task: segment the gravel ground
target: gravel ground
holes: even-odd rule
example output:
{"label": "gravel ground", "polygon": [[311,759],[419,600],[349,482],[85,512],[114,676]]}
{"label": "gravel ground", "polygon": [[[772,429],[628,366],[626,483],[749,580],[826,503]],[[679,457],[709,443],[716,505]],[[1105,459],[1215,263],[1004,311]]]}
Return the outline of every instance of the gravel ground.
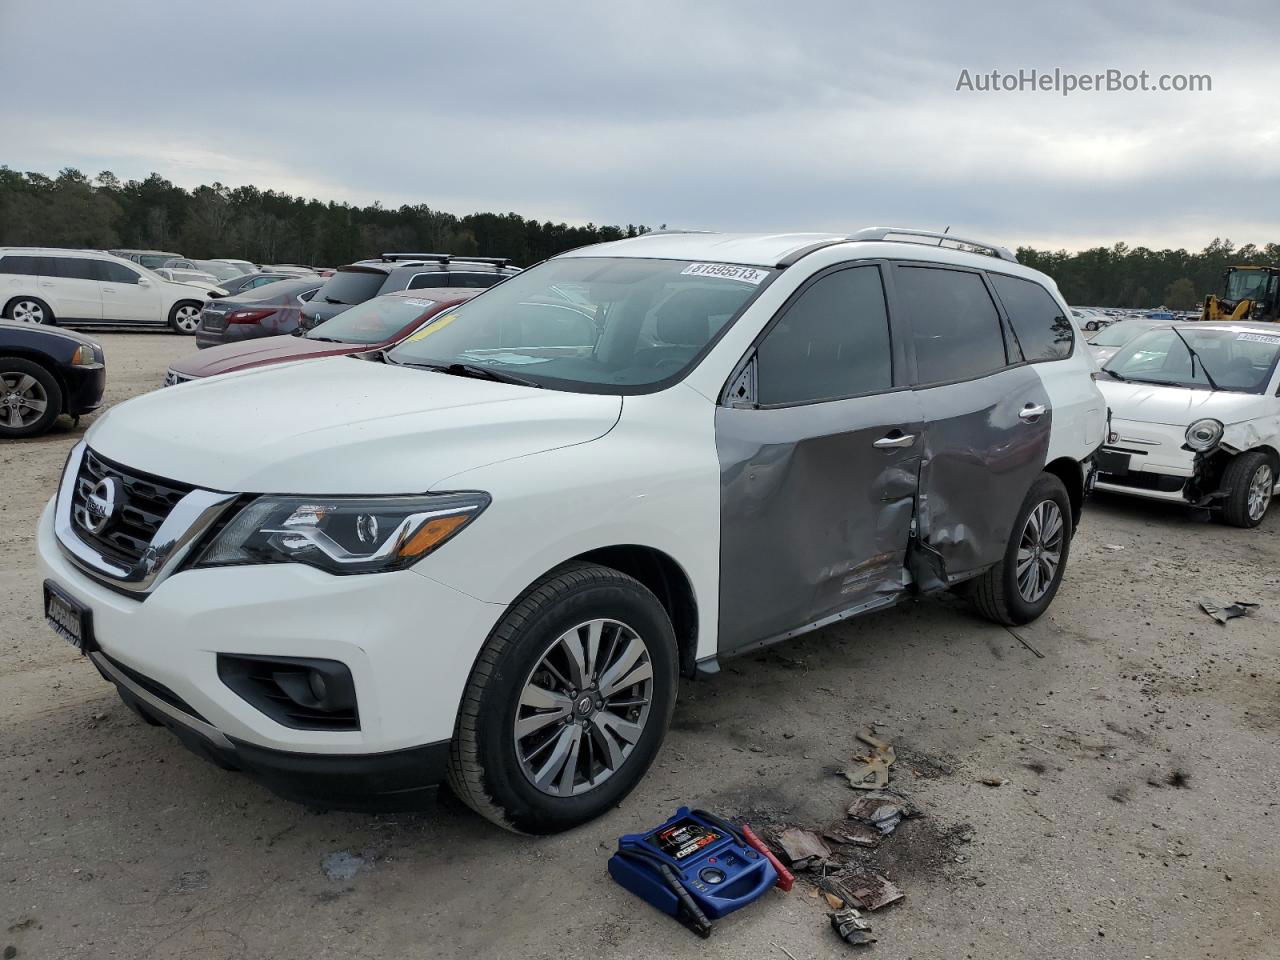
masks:
{"label": "gravel ground", "polygon": [[[773,892],[701,941],[609,882],[604,865],[616,836],[658,823],[684,802],[769,827],[823,825],[855,797],[837,773],[858,749],[854,733],[871,722],[899,749],[893,782],[925,810],[868,857],[906,890],[906,899],[871,916],[880,943],[868,955],[918,958],[1274,958],[1280,955],[1280,806],[1280,668],[1275,641],[1280,610],[1280,515],[1249,532],[1204,522],[1162,505],[1098,498],[1089,505],[1059,597],[1046,617],[1018,632],[1043,660],[1006,631],[974,618],[954,597],[932,598],[841,625],[727,665],[719,679],[686,684],[667,743],[652,773],[616,812],[564,836],[533,840],[499,832],[445,795],[429,813],[380,817],[310,811],[193,757],[168,734],[137,721],[102,680],[42,623],[33,553],[33,524],[85,422],[40,439],[0,446],[0,879],[0,946],[20,958],[374,958],[398,957],[573,958],[846,956],[806,883],[787,895]],[[106,334],[110,403],[158,386],[167,363],[191,349],[190,340],[166,335]],[[1198,610],[1199,599],[1262,601],[1257,615],[1219,626]]]}

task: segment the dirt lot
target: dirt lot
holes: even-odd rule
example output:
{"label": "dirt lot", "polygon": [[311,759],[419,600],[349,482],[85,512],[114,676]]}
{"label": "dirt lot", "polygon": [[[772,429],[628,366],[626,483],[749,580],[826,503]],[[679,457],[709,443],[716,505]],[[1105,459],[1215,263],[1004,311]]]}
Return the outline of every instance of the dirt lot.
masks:
{"label": "dirt lot", "polygon": [[[899,750],[894,780],[927,814],[900,827],[873,856],[906,890],[906,899],[871,916],[880,941],[868,955],[903,958],[1274,958],[1280,955],[1280,747],[1280,664],[1276,640],[1280,606],[1280,514],[1250,532],[1199,521],[1174,508],[1101,498],[1089,505],[1062,591],[1047,617],[1019,632],[1043,659],[948,596],[910,603],[729,664],[719,678],[685,685],[670,736],[653,772],[617,812],[567,835],[535,840],[501,833],[444,795],[430,813],[378,817],[309,811],[189,755],[168,733],[138,722],[90,666],[42,624],[33,554],[33,524],[85,422],[41,439],[0,446],[0,946],[20,958],[350,958],[419,957],[544,958],[737,957],[839,957],[849,952],[827,926],[824,906],[801,885],[788,895],[773,892],[701,941],[609,882],[604,865],[616,836],[658,823],[683,802],[756,823],[822,825],[855,796],[837,773],[857,749],[855,730],[874,721]],[[158,386],[167,363],[192,348],[190,340],[165,335],[107,334],[110,403]],[[1258,615],[1219,626],[1198,610],[1198,599],[1259,599]]]}

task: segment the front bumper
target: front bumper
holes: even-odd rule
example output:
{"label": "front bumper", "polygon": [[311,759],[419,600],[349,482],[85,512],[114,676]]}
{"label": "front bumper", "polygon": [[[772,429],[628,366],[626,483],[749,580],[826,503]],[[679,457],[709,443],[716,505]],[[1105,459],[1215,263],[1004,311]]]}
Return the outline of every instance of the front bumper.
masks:
{"label": "front bumper", "polygon": [[[296,563],[180,571],[165,578],[145,597],[127,596],[98,582],[70,562],[56,539],[52,501],[40,519],[36,537],[40,574],[92,611],[94,638],[103,658],[94,661],[127,699],[223,765],[244,769],[286,793],[270,770],[273,765],[298,772],[303,786],[320,776],[319,771],[368,770],[376,785],[390,768],[409,767],[422,782],[441,776],[441,765],[432,760],[452,736],[457,709],[474,660],[504,607],[474,599],[412,570],[340,578]],[[298,730],[276,722],[225,684],[218,675],[217,653],[340,660],[351,671],[359,707],[359,730]],[[181,707],[160,708],[103,668],[108,659],[126,679],[128,670],[173,694]],[[395,792],[410,788],[391,777]]]}
{"label": "front bumper", "polygon": [[62,368],[64,382],[66,387],[66,396],[64,400],[65,412],[72,416],[79,416],[97,409],[102,403],[106,382],[106,373],[104,364],[96,363],[92,365],[69,365]]}
{"label": "front bumper", "polygon": [[128,671],[98,650],[88,656],[102,676],[115,685],[122,700],[150,724],[167,727],[188,750],[224,769],[241,771],[286,799],[348,810],[416,809],[422,805],[446,776],[450,745],[448,740],[377,754],[309,754],[268,749],[231,738],[173,702],[173,698],[157,694],[153,684],[144,685],[134,671]]}
{"label": "front bumper", "polygon": [[[1095,489],[1103,491],[1172,502],[1189,503],[1186,491],[1196,471],[1196,458],[1192,452],[1183,448],[1185,443],[1184,430],[1176,426],[1113,418],[1108,439],[1098,456]],[[1124,463],[1123,469],[1108,470],[1108,466],[1114,467],[1118,463]]]}

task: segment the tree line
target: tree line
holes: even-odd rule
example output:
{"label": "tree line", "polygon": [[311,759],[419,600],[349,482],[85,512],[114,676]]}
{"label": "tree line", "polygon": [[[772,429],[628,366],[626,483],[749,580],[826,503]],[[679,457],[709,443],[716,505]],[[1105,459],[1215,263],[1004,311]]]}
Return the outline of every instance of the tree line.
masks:
{"label": "tree line", "polygon": [[[320,201],[251,186],[231,188],[215,183],[186,190],[155,173],[142,180],[121,180],[109,171],[92,178],[71,167],[54,177],[0,166],[0,246],[119,247],[171,250],[193,258],[236,257],[262,263],[293,263],[334,266],[387,251],[433,252],[509,257],[525,266],[577,246],[639,235],[650,230],[645,225],[605,226],[541,222],[513,213],[475,213],[460,217],[419,204],[389,208]],[[1280,244],[1234,246],[1229,240],[1215,239],[1203,250],[1133,248],[1123,243],[1075,252],[1018,247],[1018,260],[1054,277],[1068,303],[1095,306],[1193,308],[1208,293],[1220,291],[1222,273],[1231,264],[1280,264]]]}

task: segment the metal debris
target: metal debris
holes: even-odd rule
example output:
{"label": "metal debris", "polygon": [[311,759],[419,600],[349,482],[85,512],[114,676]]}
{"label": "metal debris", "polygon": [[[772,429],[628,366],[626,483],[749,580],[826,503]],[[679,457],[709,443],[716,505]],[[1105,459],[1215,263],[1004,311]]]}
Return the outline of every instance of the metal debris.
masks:
{"label": "metal debris", "polygon": [[823,837],[836,843],[862,847],[874,847],[878,845],[882,835],[878,829],[874,827],[861,822],[838,821],[829,825],[823,832]]}
{"label": "metal debris", "polygon": [[896,753],[892,745],[875,737],[873,731],[864,731],[856,734],[857,739],[872,748],[876,756],[883,760],[886,766],[892,765],[896,760]]}
{"label": "metal debris", "polygon": [[888,791],[870,792],[849,806],[846,812],[848,818],[875,828],[883,835],[891,834],[902,820],[920,815],[919,809],[903,797]]}
{"label": "metal debris", "polygon": [[824,878],[821,884],[822,889],[837,896],[848,905],[852,904],[864,909],[873,911],[902,899],[905,893],[883,874],[871,871],[846,874],[832,878]]}
{"label": "metal debris", "polygon": [[853,946],[865,946],[877,942],[877,938],[871,933],[871,927],[869,923],[861,918],[857,910],[849,908],[832,912],[829,916],[832,927],[843,940]]}
{"label": "metal debris", "polygon": [[1225,625],[1230,620],[1239,617],[1252,615],[1259,606],[1257,602],[1235,601],[1224,604],[1207,601],[1202,601],[1200,605],[1203,611],[1209,615],[1220,624]]}
{"label": "metal debris", "polygon": [[779,833],[777,839],[792,867],[801,871],[818,862],[827,860],[831,855],[831,849],[814,832],[794,827],[788,827]]}

